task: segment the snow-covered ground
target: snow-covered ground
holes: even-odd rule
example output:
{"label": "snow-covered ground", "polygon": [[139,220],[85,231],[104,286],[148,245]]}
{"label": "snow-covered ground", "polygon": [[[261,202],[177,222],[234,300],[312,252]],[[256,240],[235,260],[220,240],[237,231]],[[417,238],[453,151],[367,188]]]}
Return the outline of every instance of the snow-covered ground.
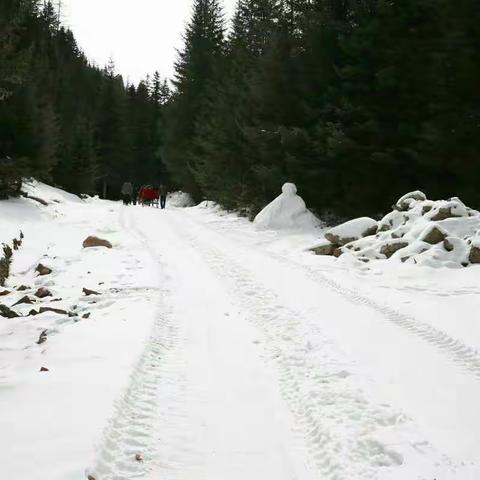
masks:
{"label": "snow-covered ground", "polygon": [[[0,317],[0,447],[3,477],[13,480],[75,480],[89,476],[97,480],[247,480],[479,480],[480,471],[480,328],[475,313],[480,308],[479,265],[462,270],[438,269],[388,262],[363,263],[351,257],[316,256],[304,251],[320,237],[320,228],[303,231],[259,231],[252,224],[209,203],[190,208],[135,208],[96,199],[82,200],[46,186],[33,185],[31,194],[49,201],[48,207],[26,199],[0,202],[0,241],[6,241],[21,228],[25,235],[22,248],[16,254],[2,303],[8,306],[45,285],[54,295],[30,305],[12,307],[21,314],[43,305],[66,310],[74,317],[52,313],[9,319]],[[113,248],[82,249],[82,241],[90,234],[112,241]],[[53,274],[37,278],[33,270],[39,262],[51,268]],[[48,341],[39,345],[35,342],[46,329]],[[100,295],[84,296],[83,287],[98,291]],[[31,288],[20,293],[14,289],[22,284]]]}

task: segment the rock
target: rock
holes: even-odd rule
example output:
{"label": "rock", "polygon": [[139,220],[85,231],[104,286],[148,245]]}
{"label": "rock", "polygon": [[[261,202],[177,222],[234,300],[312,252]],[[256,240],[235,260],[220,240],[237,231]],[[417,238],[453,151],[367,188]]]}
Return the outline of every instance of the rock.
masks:
{"label": "rock", "polygon": [[47,336],[47,330],[45,330],[40,334],[37,344],[40,345],[46,342],[48,337]]}
{"label": "rock", "polygon": [[317,255],[329,255],[329,256],[333,255],[335,250],[337,246],[329,242],[325,242],[325,243],[316,247],[310,250],[312,251]]}
{"label": "rock", "polygon": [[49,372],[49,369],[45,367],[41,367],[40,372]]}
{"label": "rock", "polygon": [[456,217],[458,215],[454,215],[451,208],[449,207],[441,207],[443,208],[439,208],[435,215],[430,218],[434,221],[439,221],[447,219]]}
{"label": "rock", "polygon": [[100,295],[100,293],[86,288],[83,288],[83,293],[87,296],[96,295]]}
{"label": "rock", "polygon": [[6,290],[0,292],[0,297],[6,296],[6,295],[10,294],[10,291]]}
{"label": "rock", "polygon": [[333,244],[337,246],[343,246],[349,243],[374,234],[377,232],[378,225],[377,221],[367,217],[363,217],[361,218],[355,219],[335,227],[326,232],[325,237],[328,240]]}
{"label": "rock", "polygon": [[83,319],[87,319],[90,318],[91,314],[92,313],[87,313],[82,316]]}
{"label": "rock", "polygon": [[50,307],[41,307],[39,311],[40,314],[48,312],[51,312],[63,315],[67,315],[68,313],[67,311]]}
{"label": "rock", "polygon": [[108,241],[104,239],[99,238],[95,236],[89,236],[88,238],[84,240],[83,244],[83,248],[102,247],[108,248],[110,249],[112,248],[112,244]]}
{"label": "rock", "polygon": [[439,206],[433,210],[430,214],[431,215],[430,219],[434,221],[438,221],[445,220],[451,218],[468,217],[468,210],[466,206],[458,199],[451,199],[451,201],[445,202],[439,202]]}
{"label": "rock", "polygon": [[472,245],[470,249],[469,258],[470,263],[475,264],[479,264],[480,262],[480,247],[473,245]]}
{"label": "rock", "polygon": [[18,286],[17,291],[25,291],[30,289],[30,287],[23,285],[19,287]]}
{"label": "rock", "polygon": [[35,316],[39,314],[39,312],[33,309],[29,312],[28,316]]}
{"label": "rock", "polygon": [[344,252],[343,252],[342,248],[336,248],[333,253],[333,256],[337,258],[338,258],[342,255],[343,255]]}
{"label": "rock", "polygon": [[422,207],[422,215],[424,215],[432,210],[432,205],[426,205]]}
{"label": "rock", "polygon": [[34,295],[37,297],[42,299],[48,297],[52,296],[52,294],[47,288],[43,287],[41,287],[36,291]]}
{"label": "rock", "polygon": [[48,275],[52,273],[52,270],[49,268],[41,264],[40,264],[36,267],[35,271],[39,273],[39,276],[43,276]]}
{"label": "rock", "polygon": [[34,303],[34,301],[28,296],[24,296],[17,302],[12,306],[14,306],[24,304],[30,304],[30,305]]}
{"label": "rock", "polygon": [[450,252],[454,250],[454,246],[449,238],[447,238],[443,241],[443,245],[446,251]]}
{"label": "rock", "polygon": [[6,306],[1,304],[0,305],[0,316],[2,316],[8,318],[18,318],[19,316],[18,314]]}
{"label": "rock", "polygon": [[444,241],[448,237],[448,233],[438,226],[434,225],[433,227],[429,227],[420,238],[423,241],[432,245],[434,245]]}
{"label": "rock", "polygon": [[393,254],[409,245],[408,242],[391,242],[393,243],[388,243],[382,246],[380,253],[384,255],[388,258],[390,258]]}
{"label": "rock", "polygon": [[87,480],[96,480],[96,478],[94,476],[90,475],[88,475],[87,478]]}
{"label": "rock", "polygon": [[427,199],[426,195],[422,192],[417,190],[417,191],[410,192],[405,195],[398,200],[394,207],[396,209],[400,211],[407,211],[415,201],[426,201]]}
{"label": "rock", "polygon": [[74,312],[70,311],[69,313],[68,311],[68,317],[72,318],[74,317],[78,317],[78,314]]}
{"label": "rock", "polygon": [[142,455],[138,453],[135,456],[135,460],[138,462],[143,462],[143,460],[144,460]]}

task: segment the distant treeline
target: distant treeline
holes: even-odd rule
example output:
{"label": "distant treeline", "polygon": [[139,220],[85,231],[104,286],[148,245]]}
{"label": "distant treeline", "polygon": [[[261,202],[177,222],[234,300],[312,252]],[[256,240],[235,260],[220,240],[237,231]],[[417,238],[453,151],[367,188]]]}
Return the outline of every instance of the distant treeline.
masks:
{"label": "distant treeline", "polygon": [[136,184],[164,181],[165,174],[161,160],[164,107],[170,96],[167,81],[161,79],[158,73],[136,86],[124,84],[122,77],[116,74],[113,62],[103,69],[93,66],[80,50],[71,31],[61,26],[53,3],[28,0],[0,0],[0,198],[19,191],[21,176],[33,176],[41,180],[59,185],[75,193],[99,193],[114,198],[119,195],[122,182],[128,179]]}
{"label": "distant treeline", "polygon": [[295,182],[309,206],[319,212],[328,211],[338,215],[369,214],[387,210],[393,199],[406,191],[421,188],[432,198],[457,195],[473,206],[480,206],[480,170],[477,156],[480,149],[480,10],[475,0],[239,0],[231,28],[227,27],[220,0],[193,0],[193,14],[184,36],[186,44],[179,54],[172,93],[159,77],[135,87],[125,87],[112,68],[101,70],[90,65],[79,50],[71,33],[60,26],[50,3],[42,8],[24,1],[0,0],[0,95],[7,96],[0,104],[0,157],[9,157],[38,176],[79,192],[101,191],[105,183],[111,196],[125,177],[135,182],[162,181],[191,192],[196,199],[208,198],[228,207],[253,214],[278,194],[284,181]]}

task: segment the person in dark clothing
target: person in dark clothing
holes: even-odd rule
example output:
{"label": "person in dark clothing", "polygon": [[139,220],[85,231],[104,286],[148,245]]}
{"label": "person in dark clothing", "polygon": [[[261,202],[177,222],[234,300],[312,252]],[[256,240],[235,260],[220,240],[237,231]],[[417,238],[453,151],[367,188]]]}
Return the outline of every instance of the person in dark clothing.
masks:
{"label": "person in dark clothing", "polygon": [[122,187],[121,192],[124,205],[129,205],[132,203],[133,189],[133,185],[129,182],[125,182]]}
{"label": "person in dark clothing", "polygon": [[160,203],[161,209],[165,209],[166,205],[167,195],[167,189],[164,185],[160,185],[159,189],[160,199]]}

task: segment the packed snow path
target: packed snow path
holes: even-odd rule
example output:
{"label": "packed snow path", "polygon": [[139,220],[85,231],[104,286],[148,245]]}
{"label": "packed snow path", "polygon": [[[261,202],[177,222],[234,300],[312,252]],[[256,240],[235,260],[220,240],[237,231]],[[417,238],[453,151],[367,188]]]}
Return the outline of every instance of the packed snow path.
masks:
{"label": "packed snow path", "polygon": [[[430,325],[395,309],[330,279],[328,273],[254,246],[228,227],[228,220],[212,222],[208,216],[179,209],[162,212],[154,209],[131,208],[120,210],[122,226],[142,241],[159,273],[161,289],[155,329],[125,396],[109,426],[97,463],[92,470],[100,480],[124,480],[138,478],[179,480],[332,479],[478,479],[479,441],[480,412],[471,406],[480,399],[480,357],[476,350]],[[141,461],[134,461],[136,453],[141,454]]]}

